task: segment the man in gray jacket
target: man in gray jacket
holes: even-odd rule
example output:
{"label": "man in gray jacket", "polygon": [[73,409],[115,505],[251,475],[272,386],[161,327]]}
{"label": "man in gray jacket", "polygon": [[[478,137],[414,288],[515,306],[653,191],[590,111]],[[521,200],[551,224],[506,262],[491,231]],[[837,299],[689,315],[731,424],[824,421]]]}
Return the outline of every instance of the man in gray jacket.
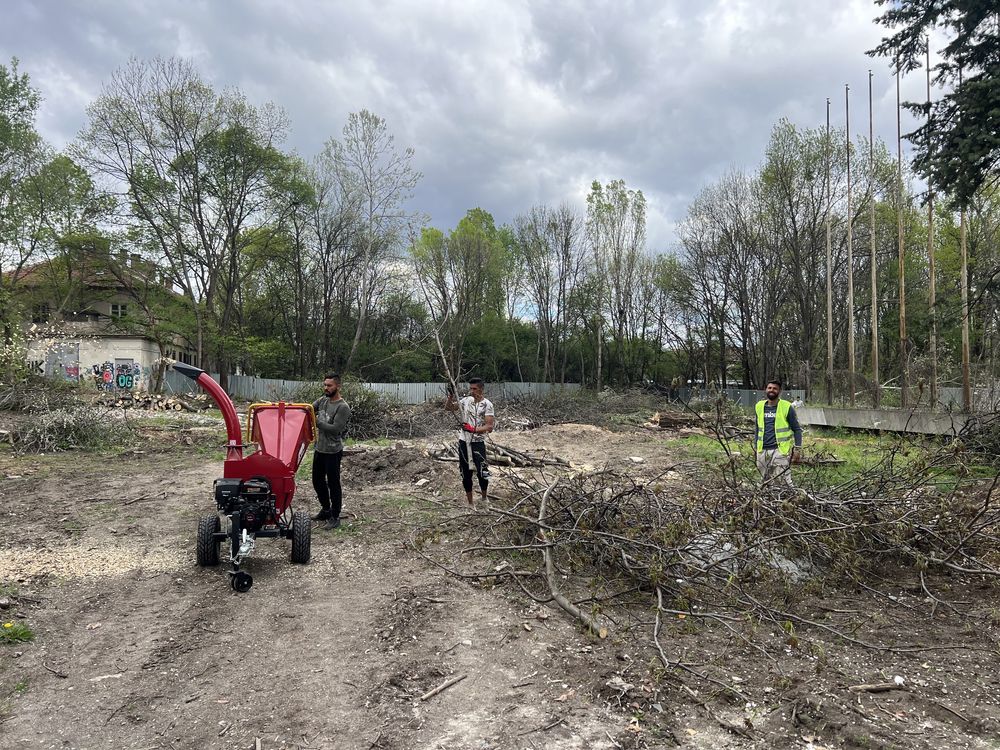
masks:
{"label": "man in gray jacket", "polygon": [[313,520],[327,520],[326,529],[335,529],[339,527],[342,508],[341,461],[343,454],[343,436],[347,428],[351,412],[350,407],[340,394],[341,380],[339,374],[328,374],[323,381],[324,396],[313,403],[318,429],[312,471],[312,482],[322,509]]}

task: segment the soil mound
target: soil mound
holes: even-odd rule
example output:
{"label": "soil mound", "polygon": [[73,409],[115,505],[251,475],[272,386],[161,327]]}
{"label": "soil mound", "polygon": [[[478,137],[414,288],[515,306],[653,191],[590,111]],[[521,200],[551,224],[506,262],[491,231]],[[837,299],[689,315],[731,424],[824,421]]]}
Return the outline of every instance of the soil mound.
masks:
{"label": "soil mound", "polygon": [[422,478],[435,479],[447,473],[450,465],[435,461],[424,454],[422,449],[410,444],[398,443],[390,447],[370,448],[361,453],[345,456],[343,463],[343,475],[345,484],[356,487],[365,487],[384,484],[411,483]]}

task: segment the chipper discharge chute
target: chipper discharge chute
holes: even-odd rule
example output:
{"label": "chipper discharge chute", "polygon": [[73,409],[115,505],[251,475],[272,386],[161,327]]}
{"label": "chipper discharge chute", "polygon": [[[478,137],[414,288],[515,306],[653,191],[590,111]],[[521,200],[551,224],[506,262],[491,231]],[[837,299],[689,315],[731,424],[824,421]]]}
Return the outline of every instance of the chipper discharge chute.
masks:
{"label": "chipper discharge chute", "polygon": [[230,549],[232,587],[239,592],[247,592],[254,581],[240,566],[252,552],[258,538],[283,537],[291,539],[291,562],[306,563],[310,558],[311,520],[307,513],[291,509],[295,486],[294,476],[317,430],[312,405],[280,402],[252,404],[248,410],[245,443],[233,403],[219,384],[203,371],[192,366],[176,363],[172,367],[198,383],[215,401],[223,415],[227,431],[226,455],[223,476],[213,483],[217,512],[200,518],[197,539],[197,563],[202,566],[218,565],[220,544],[227,541]]}

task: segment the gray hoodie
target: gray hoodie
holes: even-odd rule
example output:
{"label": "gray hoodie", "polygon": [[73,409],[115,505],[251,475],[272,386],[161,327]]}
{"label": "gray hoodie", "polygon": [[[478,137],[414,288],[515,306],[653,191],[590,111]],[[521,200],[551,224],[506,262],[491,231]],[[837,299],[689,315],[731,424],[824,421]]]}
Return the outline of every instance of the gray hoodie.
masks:
{"label": "gray hoodie", "polygon": [[346,401],[342,399],[333,402],[328,396],[323,396],[312,404],[316,414],[318,432],[315,447],[317,453],[334,454],[343,450],[343,436],[347,429],[351,411]]}

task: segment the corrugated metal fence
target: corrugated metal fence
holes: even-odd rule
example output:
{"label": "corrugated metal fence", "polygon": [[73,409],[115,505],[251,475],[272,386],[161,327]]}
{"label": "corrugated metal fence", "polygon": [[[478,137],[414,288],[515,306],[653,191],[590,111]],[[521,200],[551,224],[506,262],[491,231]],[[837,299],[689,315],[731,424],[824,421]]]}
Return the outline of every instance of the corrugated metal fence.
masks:
{"label": "corrugated metal fence", "polygon": [[[273,401],[300,398],[318,398],[322,393],[320,382],[259,378],[251,376],[230,375],[228,386],[229,393],[234,398],[247,401]],[[439,382],[417,383],[363,383],[365,387],[393,398],[404,404],[418,404],[444,396],[444,384]],[[578,390],[581,386],[577,383],[558,384],[505,382],[487,384],[487,396],[492,399],[509,399],[521,396],[544,396],[561,389]],[[201,389],[190,379],[176,372],[167,371],[164,383],[164,391],[170,393],[196,393]],[[209,373],[218,381],[219,373]]]}
{"label": "corrugated metal fence", "polygon": [[[721,391],[712,389],[682,387],[673,389],[668,396],[672,399],[687,402],[693,400],[710,400],[716,398],[720,393],[724,393],[728,399],[748,409],[753,408],[758,401],[764,398],[763,390],[753,390],[728,388]],[[781,393],[782,398],[789,401],[805,398],[805,391],[796,389],[784,389]]]}

